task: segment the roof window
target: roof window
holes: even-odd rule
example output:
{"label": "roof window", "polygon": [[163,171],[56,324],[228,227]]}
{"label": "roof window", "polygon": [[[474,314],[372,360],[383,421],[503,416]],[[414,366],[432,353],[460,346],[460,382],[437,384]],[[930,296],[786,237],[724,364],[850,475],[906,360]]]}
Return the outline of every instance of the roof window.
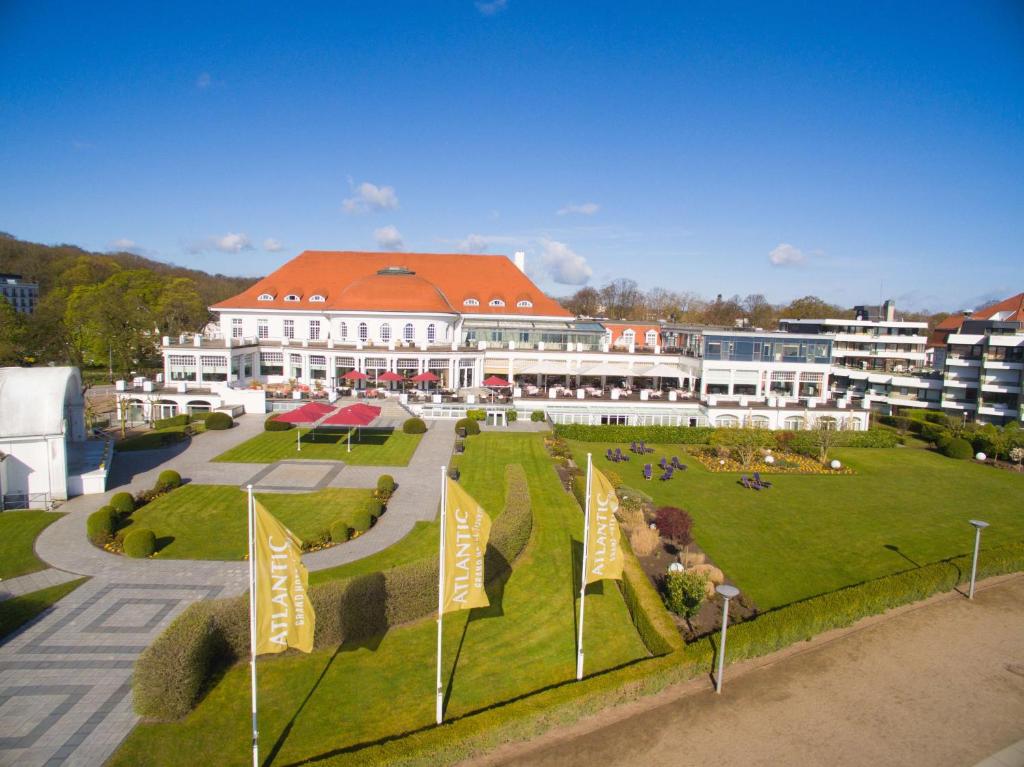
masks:
{"label": "roof window", "polygon": [[516,305],[517,308],[532,308],[533,306],[532,301],[523,299],[518,301]]}
{"label": "roof window", "polygon": [[321,303],[326,301],[325,296],[321,294],[315,294],[309,297],[309,302],[316,302]]}
{"label": "roof window", "polygon": [[463,302],[463,306],[475,307],[479,306],[479,300],[475,298],[466,298]]}
{"label": "roof window", "polygon": [[287,294],[284,298],[284,302],[296,302],[300,301],[300,296],[296,294]]}
{"label": "roof window", "polygon": [[274,300],[274,295],[269,293],[263,293],[258,296],[258,301],[270,301]]}
{"label": "roof window", "polygon": [[504,307],[505,305],[504,300],[498,298],[494,298],[489,301],[489,307]]}

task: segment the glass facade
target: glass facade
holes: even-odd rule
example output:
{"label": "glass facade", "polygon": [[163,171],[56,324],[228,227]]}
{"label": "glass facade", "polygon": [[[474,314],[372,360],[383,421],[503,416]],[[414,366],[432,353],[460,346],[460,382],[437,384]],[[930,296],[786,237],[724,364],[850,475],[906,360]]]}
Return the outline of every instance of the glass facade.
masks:
{"label": "glass facade", "polygon": [[537,348],[538,343],[550,345],[582,344],[585,350],[599,350],[606,333],[600,324],[584,322],[549,323],[524,321],[495,321],[493,322],[467,322],[463,327],[463,345],[476,346],[482,341],[492,348],[507,347],[510,341],[515,342],[517,348]]}
{"label": "glass facade", "polygon": [[707,360],[737,361],[742,362],[780,362],[829,364],[831,358],[831,338],[793,336],[784,338],[770,336],[730,334],[726,333],[719,334],[705,333],[703,340],[703,357]]}

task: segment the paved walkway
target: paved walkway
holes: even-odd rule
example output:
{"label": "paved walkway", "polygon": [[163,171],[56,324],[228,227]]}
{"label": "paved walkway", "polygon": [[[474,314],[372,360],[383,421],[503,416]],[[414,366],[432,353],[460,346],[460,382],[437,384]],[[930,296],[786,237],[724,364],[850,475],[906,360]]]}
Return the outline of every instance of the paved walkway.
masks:
{"label": "paved walkway", "polygon": [[275,465],[212,463],[213,457],[263,431],[263,416],[244,416],[232,430],[204,433],[185,446],[117,455],[111,472],[111,490],[104,495],[80,496],[61,506],[65,516],[45,529],[36,542],[36,552],[52,569],[0,584],[0,589],[28,589],[34,579],[45,587],[55,578],[71,579],[84,575],[92,578],[27,627],[0,644],[0,765],[101,765],[138,721],[131,708],[130,683],[133,661],[179,612],[196,599],[243,594],[248,584],[246,563],[176,560],[138,560],[112,555],[89,544],[85,534],[86,517],[119,491],[137,492],[152,487],[161,469],[174,468],[187,480],[199,483],[242,485],[259,475],[295,489],[311,482],[316,486],[373,488],[380,474],[391,473],[399,484],[386,513],[369,532],[344,545],[304,556],[309,569],[333,567],[378,552],[404,537],[417,521],[434,519],[438,509],[440,466],[448,462],[455,444],[452,422],[433,422],[407,467],[366,467],[316,461],[285,461]]}
{"label": "paved walkway", "polygon": [[19,596],[74,580],[80,577],[79,575],[62,571],[54,568],[49,568],[44,570],[5,580],[0,580],[0,601]]}
{"label": "paved walkway", "polygon": [[[785,765],[967,767],[1019,741],[1024,733],[1024,575],[984,583],[971,603],[959,595],[946,595],[867,621],[852,629],[828,634],[771,657],[728,668],[723,694],[717,697],[706,679],[679,686],[648,700],[605,711],[573,727],[550,733],[533,743],[509,746],[476,764],[586,766],[594,764],[667,766],[712,764],[730,766]],[[987,767],[1006,766],[999,760],[984,763]]]}

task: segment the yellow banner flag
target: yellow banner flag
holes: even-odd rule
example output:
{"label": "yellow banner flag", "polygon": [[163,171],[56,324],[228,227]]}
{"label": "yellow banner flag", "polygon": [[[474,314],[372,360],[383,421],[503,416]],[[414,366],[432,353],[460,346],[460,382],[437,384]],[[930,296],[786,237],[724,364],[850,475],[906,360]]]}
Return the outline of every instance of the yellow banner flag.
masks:
{"label": "yellow banner flag", "polygon": [[313,649],[315,614],[307,593],[308,585],[308,572],[301,562],[301,541],[255,500],[254,534],[257,619],[256,636],[256,654],[278,653],[292,647],[308,653]]}
{"label": "yellow banner flag", "polygon": [[615,514],[620,506],[613,487],[606,477],[594,467],[592,473],[590,493],[590,515],[587,546],[587,584],[604,579],[622,579],[623,557],[620,544],[620,533],[618,521]]}
{"label": "yellow banner flag", "polygon": [[489,602],[485,589],[484,559],[492,521],[483,509],[460,485],[446,477],[446,495],[444,549],[443,613],[447,613],[465,609],[488,606]]}

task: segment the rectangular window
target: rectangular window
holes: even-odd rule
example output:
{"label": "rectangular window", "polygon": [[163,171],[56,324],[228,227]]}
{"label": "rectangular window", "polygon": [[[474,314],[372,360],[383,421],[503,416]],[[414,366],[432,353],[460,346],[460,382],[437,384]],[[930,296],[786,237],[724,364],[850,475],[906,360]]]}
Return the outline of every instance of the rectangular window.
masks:
{"label": "rectangular window", "polygon": [[294,320],[290,320],[286,319],[283,326],[284,330],[283,331],[284,338],[290,339],[294,339]]}
{"label": "rectangular window", "polygon": [[265,319],[258,319],[257,322],[257,333],[259,339],[265,339],[269,338],[269,334],[268,321]]}
{"label": "rectangular window", "polygon": [[720,356],[721,352],[721,342],[710,342],[710,340],[707,344],[707,349],[706,353],[709,358],[716,358]]}
{"label": "rectangular window", "polygon": [[243,334],[242,319],[240,318],[232,318],[232,338],[242,338]]}
{"label": "rectangular window", "polygon": [[309,320],[309,340],[319,340],[320,336],[320,320]]}

